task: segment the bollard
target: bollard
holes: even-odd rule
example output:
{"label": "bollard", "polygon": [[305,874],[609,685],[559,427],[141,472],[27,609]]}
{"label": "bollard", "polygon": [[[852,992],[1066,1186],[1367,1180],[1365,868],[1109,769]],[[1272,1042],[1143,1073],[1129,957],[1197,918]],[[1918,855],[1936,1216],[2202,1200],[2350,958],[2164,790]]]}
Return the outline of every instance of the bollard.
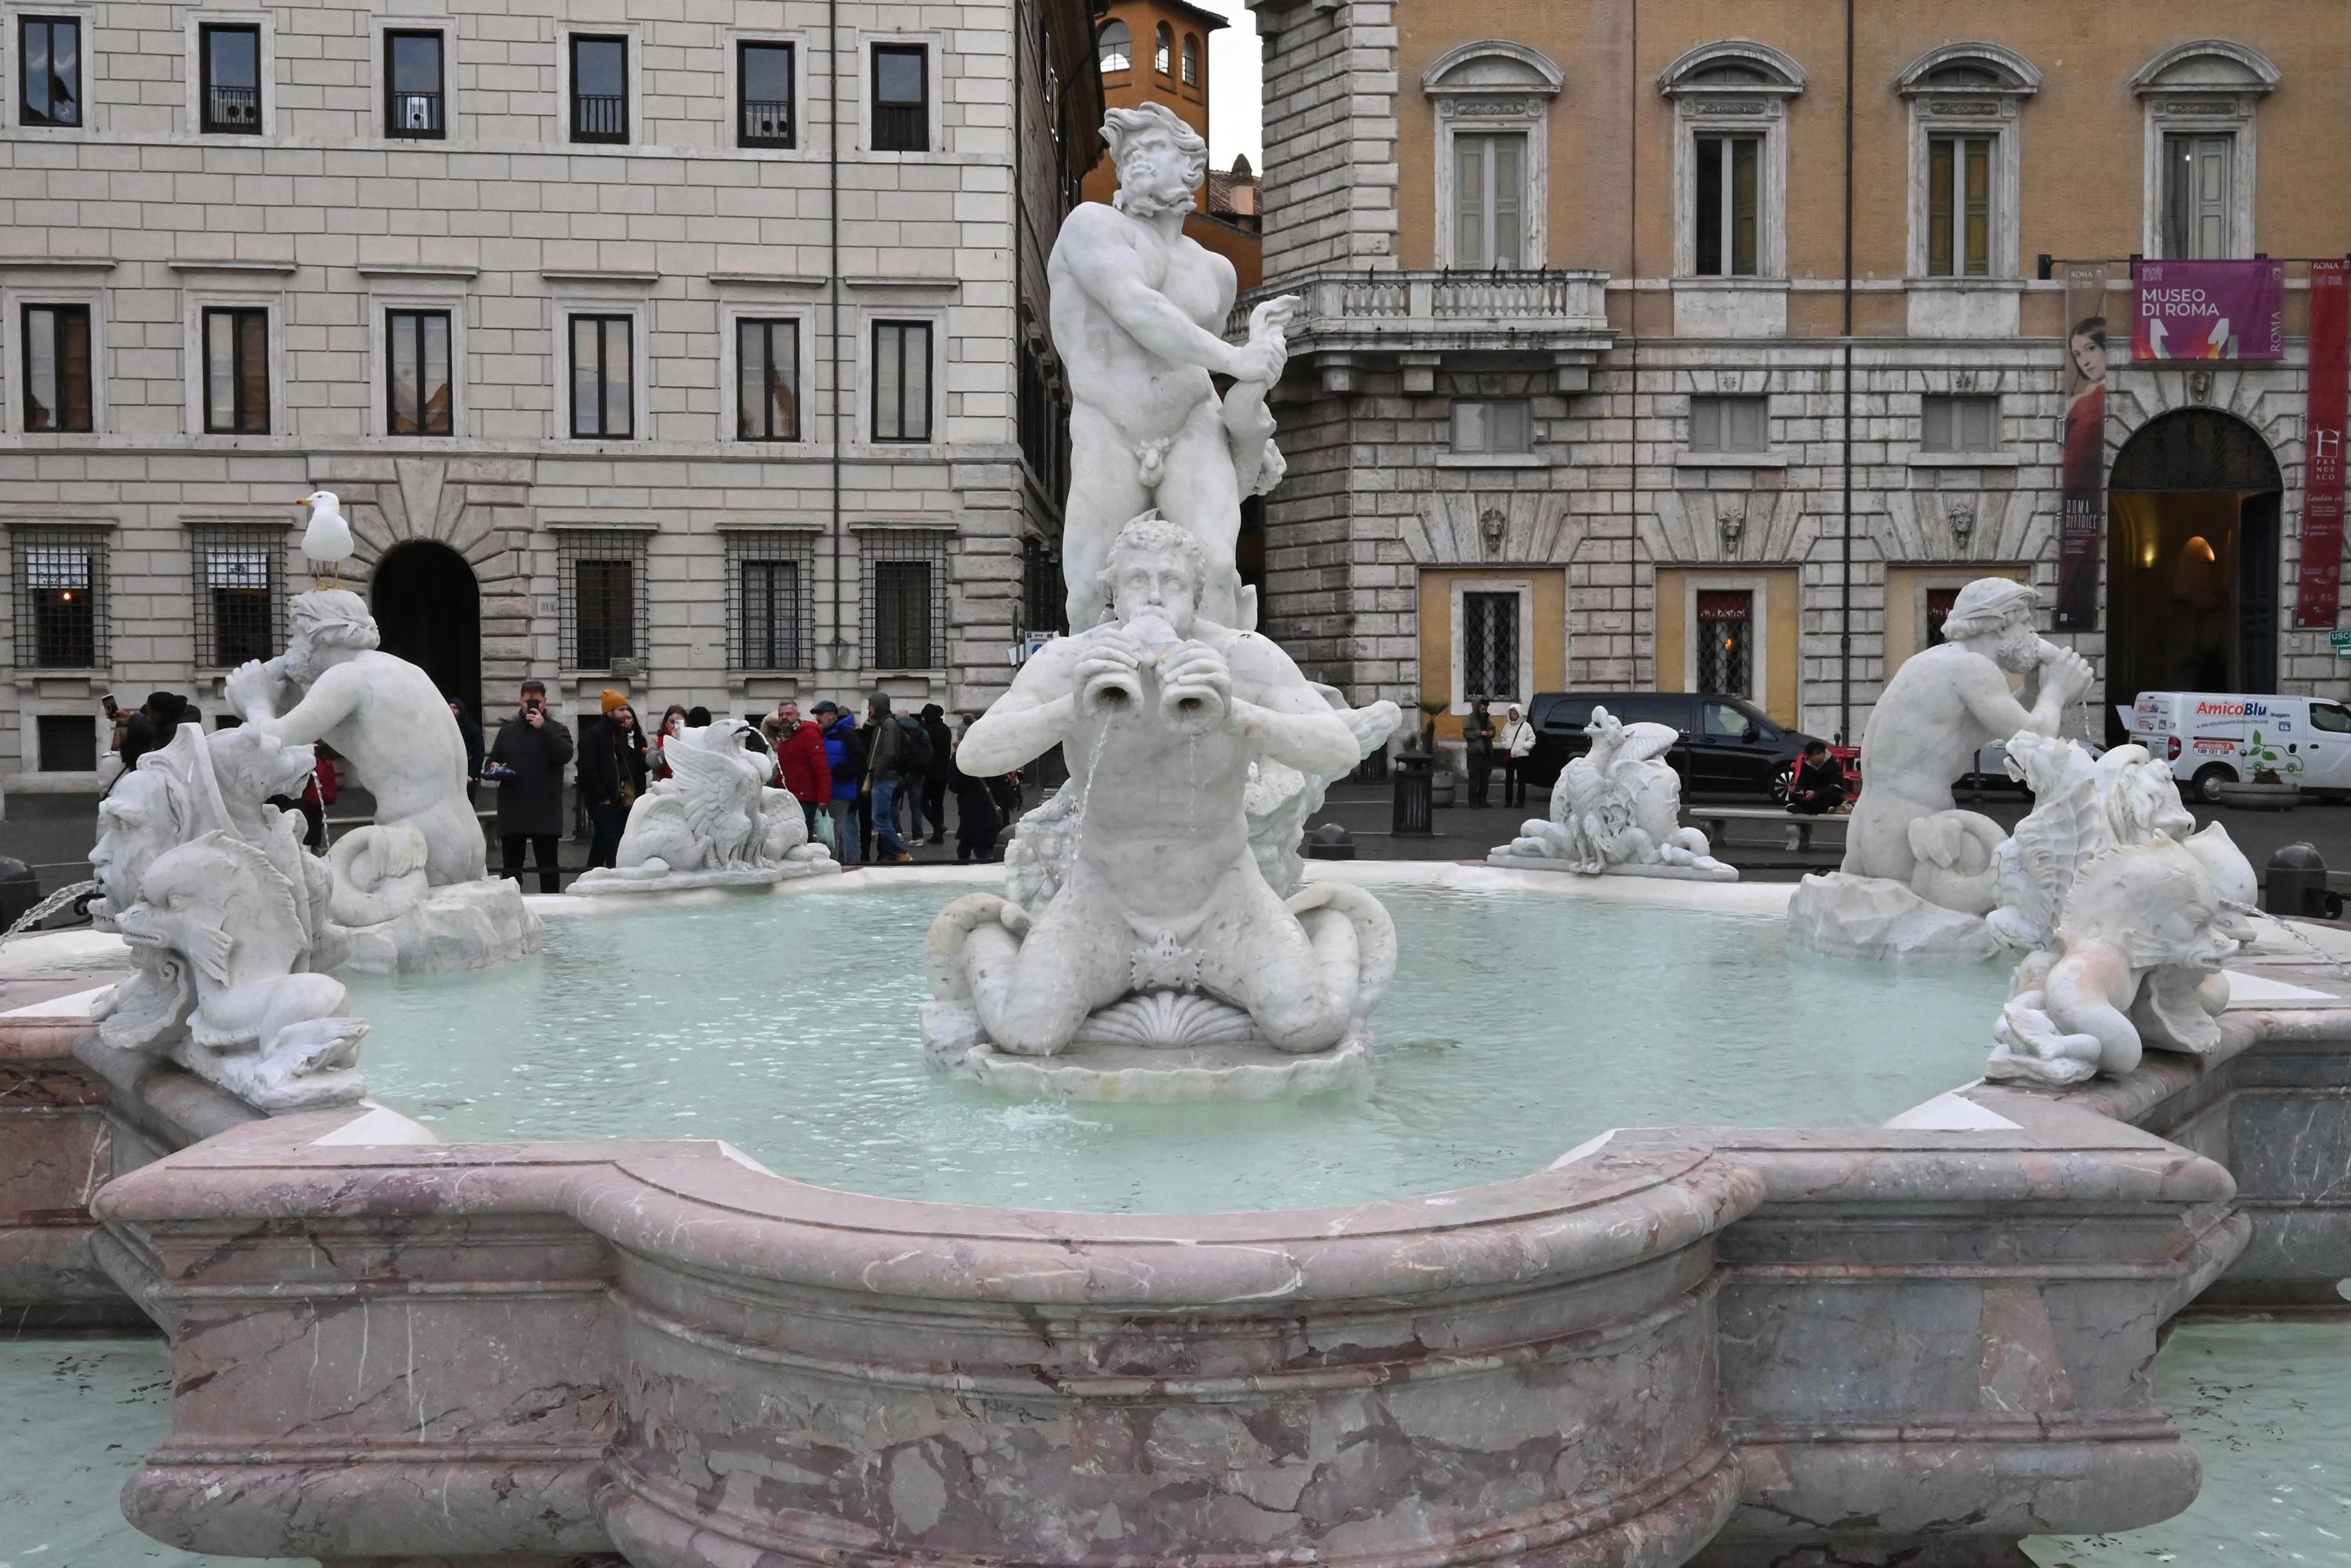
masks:
{"label": "bollard", "polygon": [[2273,915],[2301,918],[2326,918],[2328,908],[2327,873],[2324,860],[2313,845],[2305,841],[2284,845],[2273,853],[2263,874],[2262,907]]}
{"label": "bollard", "polygon": [[1397,754],[1394,760],[1392,836],[1399,837],[1433,837],[1433,758],[1426,753],[1406,752]]}
{"label": "bollard", "polygon": [[1337,861],[1353,861],[1356,856],[1356,848],[1351,833],[1339,823],[1324,823],[1311,831],[1304,839],[1303,854],[1308,859]]}

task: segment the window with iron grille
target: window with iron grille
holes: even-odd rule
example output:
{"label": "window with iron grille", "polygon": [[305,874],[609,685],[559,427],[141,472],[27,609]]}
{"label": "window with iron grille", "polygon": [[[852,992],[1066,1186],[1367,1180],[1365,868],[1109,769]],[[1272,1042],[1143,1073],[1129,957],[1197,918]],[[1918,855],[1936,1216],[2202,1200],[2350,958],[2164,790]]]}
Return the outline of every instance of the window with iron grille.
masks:
{"label": "window with iron grille", "polygon": [[270,429],[269,319],[266,308],[205,308],[202,315],[204,363],[204,429],[210,434],[267,434]]}
{"label": "window with iron grille", "polygon": [[571,141],[576,143],[625,143],[629,139],[627,39],[622,37],[573,35],[569,41],[570,53]]}
{"label": "window with iron grille", "polygon": [[261,131],[260,28],[256,26],[204,25],[199,30],[201,131],[205,134],[258,134]]}
{"label": "window with iron grille", "polygon": [[932,326],[928,321],[877,321],[873,324],[872,417],[873,441],[928,442],[932,435],[931,361]]}
{"label": "window with iron grille", "polygon": [[44,772],[89,772],[97,768],[97,718],[85,715],[44,715],[37,716],[37,769]]}
{"label": "window with iron grille", "polygon": [[927,671],[944,668],[946,664],[948,533],[913,529],[876,529],[863,534],[861,607],[866,666],[874,670]]}
{"label": "window with iron grille", "polygon": [[748,441],[795,441],[800,438],[798,393],[799,347],[798,320],[746,319],[737,320],[737,439]]}
{"label": "window with iron grille", "polygon": [[743,42],[738,47],[738,145],[753,148],[790,148],[794,146],[794,49],[792,44]]}
{"label": "window with iron grille", "polygon": [[229,670],[253,659],[268,660],[283,646],[282,567],[285,544],[284,530],[269,526],[206,528],[194,531],[192,540],[196,653],[200,667]]}
{"label": "window with iron grille", "polygon": [[620,315],[575,315],[570,318],[571,434],[576,438],[629,439],[633,434],[632,338],[632,318]]}
{"label": "window with iron grille", "polygon": [[1949,615],[1955,608],[1959,591],[1955,588],[1929,588],[1925,595],[1926,646],[1930,648],[1941,645],[1947,640],[1944,628]]}
{"label": "window with iron grille", "polygon": [[452,434],[454,427],[451,312],[444,310],[394,310],[386,311],[387,426],[389,434]]}
{"label": "window with iron grille", "polygon": [[440,31],[396,30],[385,34],[386,67],[386,137],[397,139],[420,140],[443,139],[445,134],[444,104],[444,35]]}
{"label": "window with iron grille", "polygon": [[646,641],[645,605],[643,582],[647,535],[641,531],[619,529],[562,529],[559,534],[562,665],[567,671],[611,671],[617,661],[643,659]]}
{"label": "window with iron grille", "polygon": [[1023,539],[1023,626],[1026,631],[1068,632],[1067,609],[1059,552],[1048,540],[1035,535]]}
{"label": "window with iron grille", "polygon": [[26,305],[22,311],[23,428],[27,432],[87,432],[92,430],[93,381],[90,308],[87,305]]}
{"label": "window with iron grille", "polygon": [[1463,702],[1515,700],[1524,694],[1518,693],[1520,596],[1515,592],[1464,592],[1463,597]]}
{"label": "window with iron grille", "polygon": [[69,128],[81,126],[81,30],[79,21],[69,17],[24,16],[19,25],[20,96],[20,125]]}
{"label": "window with iron grille", "polygon": [[103,532],[85,529],[12,528],[15,573],[15,657],[18,669],[99,669],[107,666],[106,572],[108,540]]}
{"label": "window with iron grille", "polygon": [[778,530],[727,533],[731,667],[737,670],[804,670],[812,666],[813,537],[806,532]]}
{"label": "window with iron grille", "polygon": [[1702,693],[1744,695],[1752,692],[1750,648],[1754,595],[1750,591],[1703,591],[1697,594],[1698,648],[1697,688]]}
{"label": "window with iron grille", "polygon": [[927,45],[876,45],[872,51],[872,137],[874,151],[923,152],[928,151]]}

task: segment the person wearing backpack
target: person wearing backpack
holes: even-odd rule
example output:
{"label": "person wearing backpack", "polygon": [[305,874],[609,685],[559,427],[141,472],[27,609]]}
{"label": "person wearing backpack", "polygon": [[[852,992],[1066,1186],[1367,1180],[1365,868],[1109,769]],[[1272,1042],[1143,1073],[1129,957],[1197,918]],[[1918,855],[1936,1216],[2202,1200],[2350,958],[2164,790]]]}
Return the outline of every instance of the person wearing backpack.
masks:
{"label": "person wearing backpack", "polygon": [[866,772],[875,841],[876,862],[910,862],[913,858],[900,831],[897,810],[907,737],[906,728],[894,716],[887,695],[875,692],[869,701],[867,727],[871,738]]}
{"label": "person wearing backpack", "polygon": [[927,818],[930,843],[943,843],[946,833],[946,803],[951,780],[954,737],[945,720],[943,708],[938,703],[926,704],[921,711],[920,724],[929,742],[930,762],[920,790],[924,818]]}

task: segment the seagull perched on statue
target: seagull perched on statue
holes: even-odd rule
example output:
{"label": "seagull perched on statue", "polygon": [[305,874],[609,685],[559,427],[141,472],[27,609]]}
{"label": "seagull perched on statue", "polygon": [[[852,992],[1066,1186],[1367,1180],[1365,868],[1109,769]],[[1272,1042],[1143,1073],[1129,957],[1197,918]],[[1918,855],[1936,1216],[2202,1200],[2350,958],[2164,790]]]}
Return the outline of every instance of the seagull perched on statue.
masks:
{"label": "seagull perched on statue", "polygon": [[314,581],[316,569],[323,568],[327,576],[321,586],[340,584],[340,566],[353,554],[354,545],[349,523],[340,514],[339,497],[331,491],[319,490],[301,498],[312,510],[301,542],[304,554],[314,565]]}

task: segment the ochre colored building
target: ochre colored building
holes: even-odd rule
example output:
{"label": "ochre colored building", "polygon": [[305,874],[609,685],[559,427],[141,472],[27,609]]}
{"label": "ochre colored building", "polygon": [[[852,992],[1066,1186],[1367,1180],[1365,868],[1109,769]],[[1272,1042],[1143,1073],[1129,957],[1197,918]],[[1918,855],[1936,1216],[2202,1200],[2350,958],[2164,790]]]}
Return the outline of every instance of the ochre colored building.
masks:
{"label": "ochre colored building", "polygon": [[[1113,0],[1097,18],[1097,48],[1106,107],[1120,108],[1156,101],[1170,109],[1205,140],[1209,135],[1208,35],[1229,25],[1222,16],[1179,0]],[[1186,235],[1233,262],[1241,289],[1253,289],[1262,281],[1256,182],[1244,159],[1229,172],[1215,171],[1196,197],[1196,213],[1186,224]],[[1110,202],[1117,186],[1114,164],[1103,156],[1086,173],[1081,191],[1086,200]]]}
{"label": "ochre colored building", "polygon": [[[1361,699],[1520,700],[1545,689],[1726,690],[1815,734],[1857,736],[1890,671],[1933,639],[1950,592],[1973,577],[2007,574],[2055,590],[2068,318],[2107,319],[2103,570],[2087,625],[2048,633],[2089,656],[2103,680],[2075,722],[2102,736],[2101,707],[2161,687],[2343,692],[2326,627],[2296,628],[2310,259],[2351,250],[2340,182],[2351,78],[2351,9],[2331,0],[2188,0],[2170,5],[1708,0],[1468,0],[1446,6],[1267,0],[1253,6],[1266,48],[1265,287],[1305,295],[1280,410],[1290,475],[1266,503],[1267,626],[1306,666]],[[2283,359],[2132,360],[2131,258],[2285,259]],[[2066,275],[2074,262],[2104,262],[2108,290],[2068,304]]]}

